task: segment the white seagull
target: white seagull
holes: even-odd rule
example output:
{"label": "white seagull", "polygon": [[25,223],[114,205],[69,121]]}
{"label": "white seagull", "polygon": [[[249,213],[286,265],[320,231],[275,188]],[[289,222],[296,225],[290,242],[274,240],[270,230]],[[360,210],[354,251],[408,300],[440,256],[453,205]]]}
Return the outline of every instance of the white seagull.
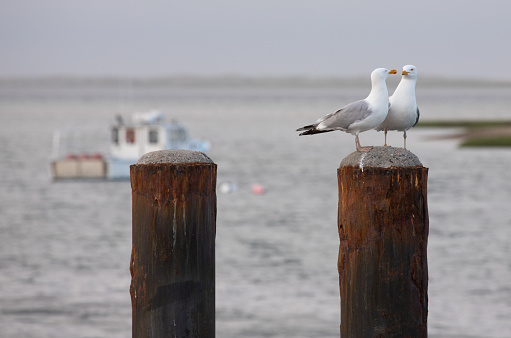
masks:
{"label": "white seagull", "polygon": [[298,135],[310,135],[337,130],[344,131],[355,135],[356,150],[360,152],[368,152],[372,147],[370,146],[362,147],[359,142],[358,133],[373,129],[380,125],[385,119],[388,113],[389,102],[386,81],[388,75],[398,73],[395,69],[389,70],[385,68],[377,68],[371,74],[371,80],[372,88],[367,98],[351,103],[335,112],[327,115],[319,119],[313,124],[297,129],[297,131],[306,131]]}
{"label": "white seagull", "polygon": [[417,125],[419,118],[419,110],[416,103],[416,99],[415,90],[417,78],[417,68],[412,65],[407,65],[403,67],[402,78],[395,91],[389,99],[389,112],[384,122],[375,129],[379,131],[384,130],[385,138],[385,146],[387,146],[386,138],[388,130],[392,130],[403,131],[404,144],[404,148],[406,151],[406,131]]}

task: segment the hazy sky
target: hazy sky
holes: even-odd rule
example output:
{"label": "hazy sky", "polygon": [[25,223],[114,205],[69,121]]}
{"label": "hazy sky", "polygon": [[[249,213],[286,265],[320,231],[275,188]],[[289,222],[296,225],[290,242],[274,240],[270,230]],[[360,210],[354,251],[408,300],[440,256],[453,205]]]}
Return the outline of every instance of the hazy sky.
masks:
{"label": "hazy sky", "polygon": [[304,0],[189,0],[185,1],[165,0],[134,1],[126,0],[0,0],[0,77],[40,75],[91,76],[101,75],[142,76],[192,75],[307,76],[350,76],[367,74],[377,67],[400,68],[407,63],[417,65],[420,74],[439,75],[447,77],[492,78],[511,81],[511,0],[430,0],[421,2],[401,0],[396,1]]}

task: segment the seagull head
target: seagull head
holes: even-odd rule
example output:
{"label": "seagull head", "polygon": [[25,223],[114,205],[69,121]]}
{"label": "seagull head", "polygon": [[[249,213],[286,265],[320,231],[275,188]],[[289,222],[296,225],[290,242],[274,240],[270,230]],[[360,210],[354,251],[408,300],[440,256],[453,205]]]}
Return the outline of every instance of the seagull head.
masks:
{"label": "seagull head", "polygon": [[394,69],[389,70],[385,68],[376,68],[371,74],[371,79],[374,80],[381,80],[381,79],[385,80],[389,74],[395,74],[398,72]]}
{"label": "seagull head", "polygon": [[403,67],[403,70],[401,74],[406,78],[415,79],[417,78],[417,68],[413,65],[407,65]]}

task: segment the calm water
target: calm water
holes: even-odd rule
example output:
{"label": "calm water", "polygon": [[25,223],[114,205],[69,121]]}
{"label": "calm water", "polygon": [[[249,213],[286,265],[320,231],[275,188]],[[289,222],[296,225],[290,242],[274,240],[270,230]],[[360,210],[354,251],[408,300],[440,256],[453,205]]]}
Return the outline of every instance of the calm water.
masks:
{"label": "calm water", "polygon": [[[48,169],[52,132],[59,128],[79,127],[98,132],[90,147],[103,151],[109,125],[116,113],[159,109],[188,125],[193,136],[208,139],[212,144],[210,156],[218,165],[218,182],[234,181],[240,189],[234,194],[218,195],[216,297],[217,337],[335,337],[339,335],[339,297],[336,261],[338,251],[336,170],[341,160],[355,149],[353,136],[341,132],[300,138],[293,130],[367,93],[366,88],[159,88],[125,89],[93,87],[73,89],[53,88],[18,90],[1,87],[0,100],[0,337],[131,337],[131,316],[129,263],[131,246],[131,192],[129,182],[51,182]],[[431,337],[511,337],[511,213],[508,199],[511,194],[511,149],[458,149],[456,141],[441,141],[433,138],[446,130],[415,129],[409,132],[408,146],[429,169],[428,195],[430,220],[429,257],[429,332]],[[426,88],[417,90],[422,119],[457,118],[511,118],[511,90],[507,88]],[[361,144],[382,145],[383,133],[368,132],[361,134]],[[264,184],[268,193],[260,197],[250,193],[252,183]],[[392,133],[389,144],[402,146],[402,135]]]}

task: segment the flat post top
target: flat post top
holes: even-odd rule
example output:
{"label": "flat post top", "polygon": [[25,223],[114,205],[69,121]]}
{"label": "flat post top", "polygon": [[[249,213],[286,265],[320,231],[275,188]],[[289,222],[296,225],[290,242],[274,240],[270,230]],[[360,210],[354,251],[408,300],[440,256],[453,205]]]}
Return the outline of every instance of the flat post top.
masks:
{"label": "flat post top", "polygon": [[204,163],[214,163],[210,158],[203,153],[198,151],[175,149],[170,150],[164,150],[156,151],[145,154],[138,160],[137,164],[181,164]]}
{"label": "flat post top", "polygon": [[422,164],[416,155],[409,151],[402,148],[388,147],[373,147],[369,152],[359,152],[357,151],[352,153],[343,159],[340,164],[340,167],[349,167],[347,166],[357,167],[363,170],[365,168],[380,168],[403,167],[411,167],[422,166]]}

